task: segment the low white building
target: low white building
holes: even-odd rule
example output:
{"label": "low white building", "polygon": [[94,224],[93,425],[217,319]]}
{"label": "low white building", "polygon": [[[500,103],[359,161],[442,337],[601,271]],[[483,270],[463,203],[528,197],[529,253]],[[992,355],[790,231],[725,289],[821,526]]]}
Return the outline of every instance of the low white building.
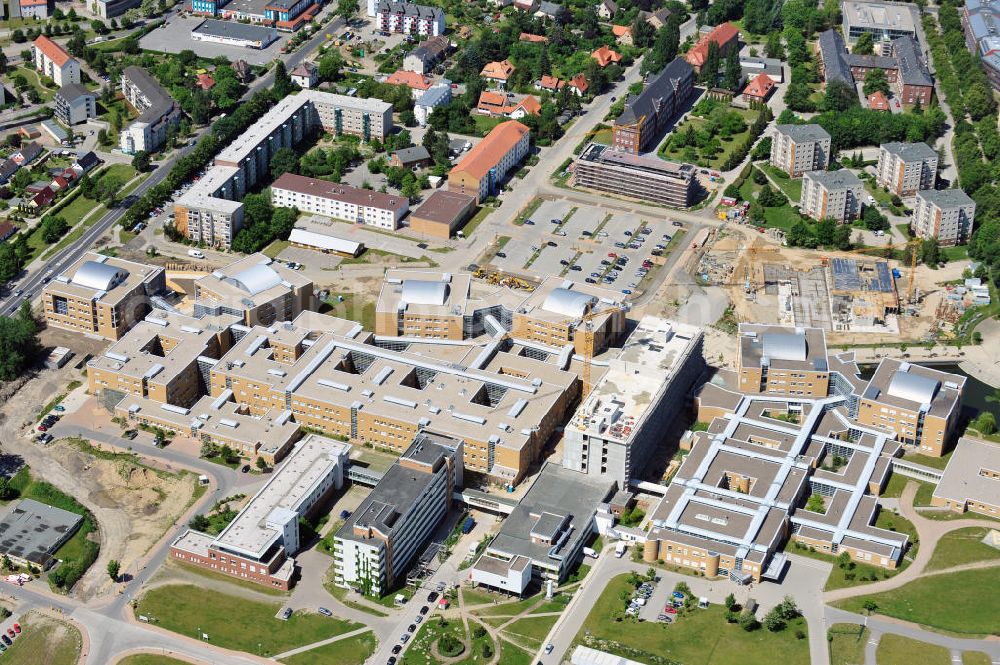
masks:
{"label": "low white building", "polygon": [[278,38],[277,30],[271,27],[241,23],[233,21],[221,21],[208,18],[191,31],[191,38],[196,41],[210,42],[253,49],[264,49]]}
{"label": "low white building", "polygon": [[391,230],[398,228],[400,221],[409,211],[409,204],[406,197],[357,188],[347,185],[286,173],[273,182],[271,189],[273,206],[295,208],[301,211]]}
{"label": "low white building", "polygon": [[447,105],[451,101],[452,97],[451,88],[450,84],[438,85],[432,87],[416,98],[414,105],[414,113],[418,124],[422,127],[426,126],[430,115],[435,107]]}

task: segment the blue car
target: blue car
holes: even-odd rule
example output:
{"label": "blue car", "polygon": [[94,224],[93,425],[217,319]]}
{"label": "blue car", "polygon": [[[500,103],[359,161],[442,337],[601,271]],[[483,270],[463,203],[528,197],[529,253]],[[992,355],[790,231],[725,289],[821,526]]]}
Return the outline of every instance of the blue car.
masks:
{"label": "blue car", "polygon": [[623,289],[622,292],[625,295],[630,295],[634,292],[632,290],[628,289]]}
{"label": "blue car", "polygon": [[684,594],[680,592],[673,592],[672,595],[675,598],[682,600],[685,598]]}

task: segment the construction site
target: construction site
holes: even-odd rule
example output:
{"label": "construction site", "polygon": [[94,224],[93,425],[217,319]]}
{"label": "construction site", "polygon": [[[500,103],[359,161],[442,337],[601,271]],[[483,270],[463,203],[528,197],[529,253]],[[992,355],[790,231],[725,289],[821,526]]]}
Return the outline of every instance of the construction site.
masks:
{"label": "construction site", "polygon": [[837,343],[918,341],[940,336],[947,337],[967,302],[978,303],[982,300],[981,289],[973,290],[976,285],[956,286],[968,262],[956,262],[937,269],[855,252],[827,252],[783,246],[779,238],[741,227],[729,227],[717,232],[707,243],[708,249],[696,267],[700,283],[725,288],[732,304],[734,318],[740,322],[772,321],[787,325],[819,327],[829,332],[828,338]]}

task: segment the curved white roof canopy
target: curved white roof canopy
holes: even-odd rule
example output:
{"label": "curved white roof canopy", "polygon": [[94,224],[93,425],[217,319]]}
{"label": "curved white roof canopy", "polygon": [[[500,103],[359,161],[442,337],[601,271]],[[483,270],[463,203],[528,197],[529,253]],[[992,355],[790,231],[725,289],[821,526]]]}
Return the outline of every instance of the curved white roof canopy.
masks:
{"label": "curved white roof canopy", "polygon": [[569,317],[579,317],[586,313],[588,307],[597,302],[597,298],[587,294],[560,287],[552,290],[541,305],[543,310]]}
{"label": "curved white roof canopy", "polygon": [[126,279],[130,273],[124,269],[95,261],[87,261],[78,269],[71,280],[72,284],[102,291],[109,291]]}
{"label": "curved white roof canopy", "polygon": [[401,294],[401,301],[406,304],[425,305],[444,305],[449,292],[449,285],[445,282],[425,280],[403,280]]}
{"label": "curved white roof canopy", "polygon": [[763,348],[762,355],[774,360],[805,361],[807,357],[807,347],[805,335],[794,333],[786,333],[768,332],[763,335]]}
{"label": "curved white roof canopy", "polygon": [[930,404],[940,387],[940,382],[929,377],[907,371],[897,370],[891,380],[887,391],[889,395],[921,404]]}
{"label": "curved white roof canopy", "polygon": [[256,264],[224,280],[232,284],[245,291],[251,295],[255,295],[281,284],[282,279],[278,273],[266,264]]}

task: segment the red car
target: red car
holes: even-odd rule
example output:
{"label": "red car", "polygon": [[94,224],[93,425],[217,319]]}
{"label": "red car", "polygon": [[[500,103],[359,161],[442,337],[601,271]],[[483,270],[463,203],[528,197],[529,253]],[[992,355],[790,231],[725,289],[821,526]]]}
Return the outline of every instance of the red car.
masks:
{"label": "red car", "polygon": [[7,631],[8,636],[12,638],[16,637],[16,635],[15,631],[11,628],[10,627]]}
{"label": "red car", "polygon": [[19,624],[14,622],[13,627],[13,631],[14,629],[15,633],[20,634],[21,630],[21,628]]}
{"label": "red car", "polygon": [[677,614],[677,609],[669,605],[668,605],[664,607],[664,612],[668,614]]}
{"label": "red car", "polygon": [[38,431],[42,432],[46,432],[48,428],[47,427],[46,425],[42,424],[37,427]]}
{"label": "red car", "polygon": [[610,252],[606,255],[610,258],[616,259],[617,258],[617,254],[613,252]]}

